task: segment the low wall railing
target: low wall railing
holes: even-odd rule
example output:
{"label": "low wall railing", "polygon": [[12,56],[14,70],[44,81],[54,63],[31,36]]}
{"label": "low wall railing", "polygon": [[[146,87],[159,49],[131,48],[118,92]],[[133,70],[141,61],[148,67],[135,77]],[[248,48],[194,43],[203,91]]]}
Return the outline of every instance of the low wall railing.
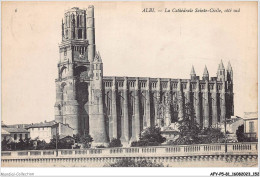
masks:
{"label": "low wall railing", "polygon": [[[101,148],[79,149],[59,149],[56,151],[55,149],[51,150],[35,150],[13,151],[2,151],[1,153],[2,159],[30,158],[49,158],[62,157],[66,158],[77,157],[100,157],[101,155],[105,157],[114,157],[143,156],[149,157],[162,156],[181,156],[190,155],[188,156],[197,155],[211,155],[218,154],[216,155],[228,153],[232,154],[236,153],[237,154],[257,154],[258,150],[257,143],[253,142],[249,143],[238,143],[216,144],[209,144],[187,145],[161,146],[138,147],[120,148]],[[227,152],[225,152],[225,147],[226,145]]]}

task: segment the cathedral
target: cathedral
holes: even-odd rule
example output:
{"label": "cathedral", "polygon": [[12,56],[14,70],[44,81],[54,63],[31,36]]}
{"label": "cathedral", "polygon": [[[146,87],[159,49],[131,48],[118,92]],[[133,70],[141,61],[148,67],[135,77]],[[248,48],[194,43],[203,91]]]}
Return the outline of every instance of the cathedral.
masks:
{"label": "cathedral", "polygon": [[229,62],[226,70],[221,60],[218,68],[216,77],[209,77],[209,73],[206,66],[202,77],[197,76],[193,67],[190,74],[190,79],[157,78],[137,77],[111,77],[103,76],[103,63],[99,52],[97,52],[95,44],[95,30],[94,7],[90,6],[86,9],[80,9],[75,7],[66,11],[61,24],[62,32],[62,41],[59,45],[58,77],[55,81],[56,85],[55,120],[71,126],[74,130],[74,134],[80,134],[89,133],[94,139],[93,145],[106,145],[112,138],[119,138],[124,146],[133,141],[137,141],[142,130],[151,126],[159,126],[163,130],[171,129],[176,122],[184,116],[185,106],[188,102],[194,108],[196,121],[202,127],[216,126],[232,116],[234,108],[233,97],[233,70]]}

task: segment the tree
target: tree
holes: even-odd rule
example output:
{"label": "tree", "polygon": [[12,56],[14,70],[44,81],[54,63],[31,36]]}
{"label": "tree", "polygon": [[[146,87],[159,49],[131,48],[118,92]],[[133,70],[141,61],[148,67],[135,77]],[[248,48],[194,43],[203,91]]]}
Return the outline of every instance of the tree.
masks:
{"label": "tree", "polygon": [[91,142],[93,142],[93,138],[87,133],[85,133],[82,135],[79,134],[73,135],[74,140],[75,138],[75,143],[78,143],[83,145],[83,148],[90,148],[91,146]]}
{"label": "tree", "polygon": [[190,103],[186,103],[184,107],[184,111],[183,112],[184,114],[182,118],[179,118],[178,125],[179,123],[179,130],[178,137],[174,142],[174,144],[179,145],[197,144],[200,143],[199,135],[200,131],[200,128],[196,120],[195,112],[192,104]]}
{"label": "tree", "polygon": [[121,140],[116,138],[113,138],[110,142],[108,146],[109,147],[122,147]]}
{"label": "tree", "polygon": [[34,141],[36,141],[36,150],[39,150],[50,149],[49,146],[50,145],[43,140],[40,140],[38,139]]}
{"label": "tree", "polygon": [[10,150],[10,147],[8,147],[8,144],[11,142],[5,138],[7,137],[4,137],[3,141],[1,143],[1,149],[2,151],[6,151]]}
{"label": "tree", "polygon": [[246,142],[250,141],[249,138],[246,137],[244,133],[244,125],[240,125],[236,131],[236,134],[238,142]]}
{"label": "tree", "polygon": [[91,146],[91,142],[93,142],[93,139],[89,134],[85,133],[83,135],[79,135],[79,134],[74,135],[75,143],[79,143],[83,145],[83,148],[90,148]]}
{"label": "tree", "polygon": [[152,126],[153,127],[149,127],[143,130],[141,134],[140,139],[139,141],[135,141],[131,143],[132,148],[133,147],[140,146],[157,146],[166,141],[166,138],[161,135],[162,134],[161,131],[160,127],[156,127]]}
{"label": "tree", "polygon": [[25,144],[23,140],[23,139],[20,138],[18,143],[16,145],[16,150],[24,150]]}
{"label": "tree", "polygon": [[75,139],[75,143],[79,143],[80,141],[80,136],[81,138],[80,134],[77,133],[76,136],[74,133],[73,138]]}
{"label": "tree", "polygon": [[33,139],[32,141],[31,138],[25,138],[24,141],[24,150],[30,150],[34,149]]}
{"label": "tree", "polygon": [[146,160],[140,160],[136,161],[126,158],[122,159],[117,161],[117,162],[107,165],[109,167],[163,167],[163,165],[164,164],[160,163],[161,164],[153,162]]}
{"label": "tree", "polygon": [[72,149],[72,145],[74,145],[74,139],[71,137],[69,136],[62,139],[59,139],[58,145],[58,149]]}

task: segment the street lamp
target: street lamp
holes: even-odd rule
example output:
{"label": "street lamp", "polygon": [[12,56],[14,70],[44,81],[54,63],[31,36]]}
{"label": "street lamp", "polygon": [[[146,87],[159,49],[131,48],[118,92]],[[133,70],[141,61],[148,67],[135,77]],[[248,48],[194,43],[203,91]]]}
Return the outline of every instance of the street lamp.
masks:
{"label": "street lamp", "polygon": [[226,130],[226,122],[227,124],[226,115],[225,117],[224,124],[224,128],[225,134],[224,132],[225,140],[225,153],[227,153],[227,143]]}
{"label": "street lamp", "polygon": [[224,124],[224,132],[225,140],[224,138],[225,142],[224,140],[225,146],[225,153],[227,153],[227,123],[229,120],[228,121],[225,115]]}
{"label": "street lamp", "polygon": [[58,156],[58,125],[60,124],[55,124],[57,125],[56,128],[56,156]]}

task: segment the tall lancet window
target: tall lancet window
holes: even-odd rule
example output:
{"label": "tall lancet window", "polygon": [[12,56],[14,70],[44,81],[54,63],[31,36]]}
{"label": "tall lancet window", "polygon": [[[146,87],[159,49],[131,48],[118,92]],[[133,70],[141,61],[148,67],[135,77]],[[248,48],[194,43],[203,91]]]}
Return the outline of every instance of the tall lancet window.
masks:
{"label": "tall lancet window", "polygon": [[82,27],[83,26],[83,22],[82,19],[83,19],[81,14],[80,16],[79,14],[79,27]]}
{"label": "tall lancet window", "polygon": [[77,27],[79,27],[80,20],[79,17],[81,16],[77,15]]}
{"label": "tall lancet window", "polygon": [[129,109],[130,107],[129,112],[132,116],[134,113],[134,98],[135,100],[134,96],[134,92],[130,92],[131,93],[129,93],[130,105]]}
{"label": "tall lancet window", "polygon": [[118,102],[118,108],[119,116],[122,116],[123,114],[123,102],[124,104],[123,99],[123,95],[121,91],[119,92],[118,93],[118,100],[117,98]]}
{"label": "tall lancet window", "polygon": [[146,107],[146,98],[145,91],[142,91],[141,94],[140,98],[141,100],[140,99],[141,103],[140,118],[141,119],[140,121],[141,123],[140,122],[141,127],[141,131],[145,125],[146,126],[147,126],[147,122],[144,120]]}
{"label": "tall lancet window", "polygon": [[105,95],[105,100],[107,115],[110,116],[111,114],[111,106],[112,102],[111,97],[111,92],[108,91]]}
{"label": "tall lancet window", "polygon": [[143,92],[142,90],[141,97],[141,109],[140,113],[142,116],[145,115],[146,99],[144,90]]}

